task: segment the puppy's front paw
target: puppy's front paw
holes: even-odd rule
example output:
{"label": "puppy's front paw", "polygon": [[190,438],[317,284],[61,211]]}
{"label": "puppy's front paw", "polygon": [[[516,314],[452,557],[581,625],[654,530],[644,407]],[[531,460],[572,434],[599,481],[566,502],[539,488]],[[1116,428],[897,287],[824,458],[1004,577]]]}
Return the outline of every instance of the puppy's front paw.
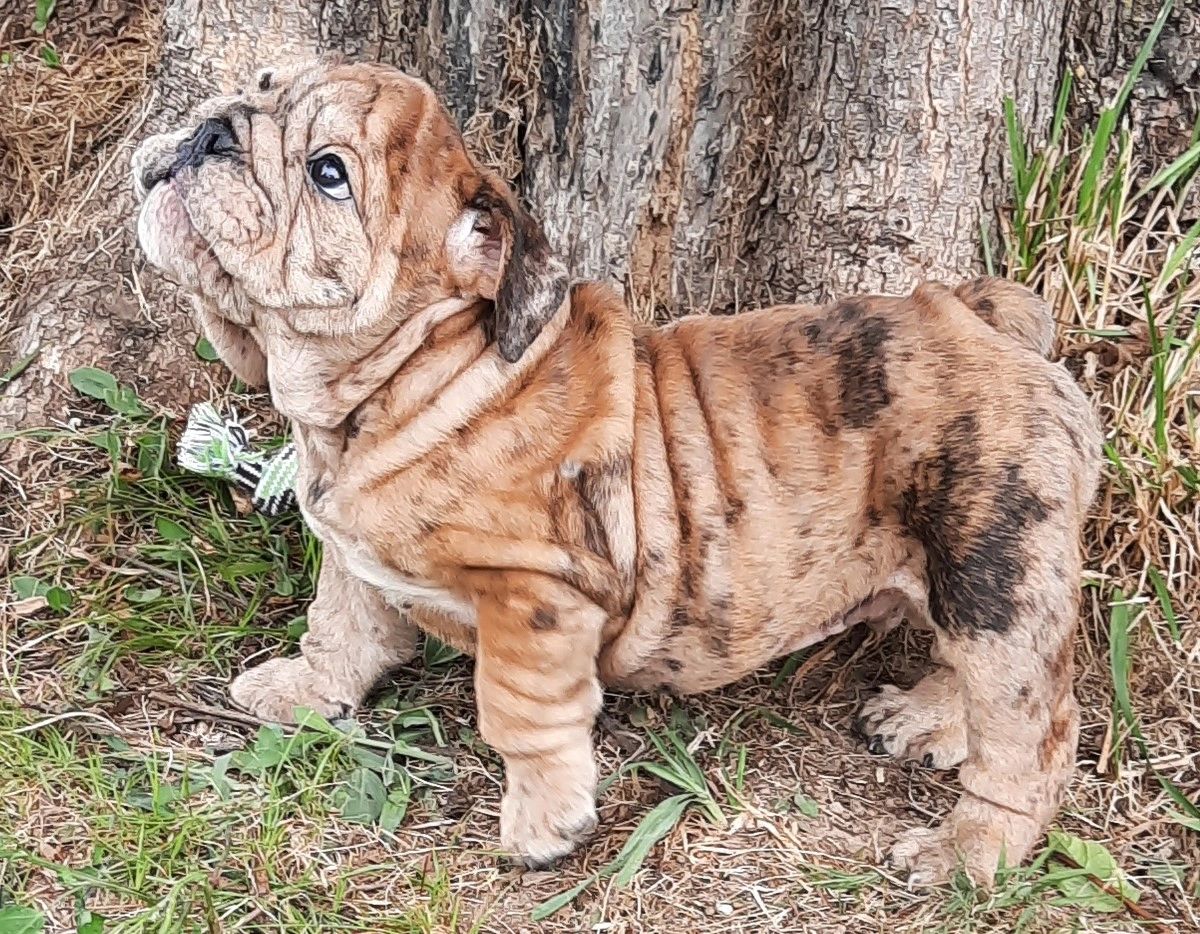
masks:
{"label": "puppy's front paw", "polygon": [[1007,866],[1017,866],[1025,857],[1040,833],[1039,825],[1030,819],[976,798],[967,796],[960,800],[951,814],[941,825],[933,829],[919,828],[902,834],[891,851],[890,861],[895,868],[907,872],[909,886],[937,885],[950,881],[958,870],[962,869],[975,884],[990,888],[1002,858]]}
{"label": "puppy's front paw", "polygon": [[508,787],[501,804],[501,843],[506,852],[515,860],[532,869],[543,869],[569,853],[592,833],[596,826],[594,765],[590,763],[579,772],[563,766],[540,769],[535,763],[508,763]]}
{"label": "puppy's front paw", "polygon": [[892,867],[907,874],[909,886],[924,886],[940,884],[951,880],[962,859],[950,842],[948,833],[939,827],[934,829],[918,828],[901,833],[890,853],[890,863]]}
{"label": "puppy's front paw", "polygon": [[336,697],[303,656],[291,658],[278,658],[270,660],[239,675],[230,685],[230,695],[235,705],[265,720],[280,723],[295,723],[295,710],[298,706],[308,708],[328,718],[347,716],[356,704],[352,699]]}
{"label": "puppy's front paw", "polygon": [[952,671],[943,668],[930,674],[909,692],[888,684],[863,704],[855,727],[867,739],[869,751],[876,754],[886,753],[898,758],[918,761],[927,767],[945,769],[958,766],[967,756],[967,732],[961,692]]}

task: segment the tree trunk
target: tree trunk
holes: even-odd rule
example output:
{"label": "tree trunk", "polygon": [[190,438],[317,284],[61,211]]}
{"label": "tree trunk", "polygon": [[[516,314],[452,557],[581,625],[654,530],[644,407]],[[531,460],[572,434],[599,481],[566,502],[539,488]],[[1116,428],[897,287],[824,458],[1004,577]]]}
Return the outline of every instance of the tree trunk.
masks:
{"label": "tree trunk", "polygon": [[[1004,198],[1001,99],[1012,94],[1026,127],[1045,127],[1065,54],[1064,23],[1107,38],[1091,44],[1106,57],[1086,63],[1107,74],[1124,67],[1142,24],[1096,11],[1090,0],[828,0],[437,0],[331,0],[262,4],[215,0],[169,0],[163,29],[142,30],[162,42],[159,67],[143,113],[127,125],[131,138],[177,121],[197,99],[218,88],[232,88],[259,65],[328,51],[389,62],[429,80],[459,120],[473,149],[512,179],[570,261],[574,275],[618,281],[638,315],[659,318],[694,311],[726,312],[768,302],[819,299],[850,291],[906,289],[923,277],[961,277],[980,268],[979,234]],[[41,355],[29,370],[0,389],[0,422],[37,425],[62,416],[66,372],[79,365],[101,365],[178,409],[200,391],[186,313],[135,254],[127,170],[129,143],[109,142],[96,148],[93,170],[61,188],[54,216],[17,231],[6,248],[24,272],[10,282],[12,319],[0,372],[35,349]],[[99,0],[60,2],[55,27],[68,31],[80,17],[69,8],[95,6]],[[1178,54],[1167,69],[1181,87],[1192,79]],[[1195,15],[1187,13],[1174,33],[1187,36]]]}

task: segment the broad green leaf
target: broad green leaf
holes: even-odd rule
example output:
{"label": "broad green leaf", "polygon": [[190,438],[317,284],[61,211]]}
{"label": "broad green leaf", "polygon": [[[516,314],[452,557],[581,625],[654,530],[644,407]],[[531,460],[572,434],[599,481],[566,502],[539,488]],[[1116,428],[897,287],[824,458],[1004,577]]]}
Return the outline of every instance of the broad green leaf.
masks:
{"label": "broad green leaf", "polygon": [[44,928],[44,916],[36,910],[11,905],[0,909],[0,934],[40,934]]}
{"label": "broad green leaf", "polygon": [[1089,877],[1094,877],[1114,892],[1131,902],[1137,902],[1140,894],[1125,878],[1112,855],[1103,845],[1059,831],[1051,831],[1048,836],[1048,844],[1052,854],[1062,854],[1070,858],[1077,866],[1054,861],[1052,855],[1050,864],[1064,867],[1046,874],[1071,906],[1087,910],[1102,912],[1115,912],[1125,908],[1122,900],[1104,891]]}
{"label": "broad green leaf", "polygon": [[411,796],[411,784],[406,777],[399,787],[392,788],[389,792],[380,814],[379,825],[385,831],[394,832],[403,821],[406,815]]}
{"label": "broad green leaf", "polygon": [[218,362],[220,358],[212,344],[205,337],[201,337],[197,342],[195,346],[195,354],[202,360],[209,362]]}
{"label": "broad green leaf", "polygon": [[819,807],[816,801],[806,796],[803,792],[798,790],[792,797],[792,802],[798,811],[805,816],[811,818],[817,817],[819,813]]}
{"label": "broad green leaf", "polygon": [[146,410],[138,400],[136,394],[130,387],[120,386],[115,390],[106,394],[104,400],[111,410],[119,414],[131,416],[138,416],[146,414]]}
{"label": "broad green leaf", "polygon": [[88,440],[103,450],[107,451],[112,459],[116,462],[121,450],[121,443],[120,439],[116,433],[107,429],[89,437]]}
{"label": "broad green leaf", "polygon": [[76,934],[103,934],[105,921],[104,917],[89,910],[85,909],[81,912],[77,921],[76,930]]}
{"label": "broad green leaf", "polygon": [[50,608],[58,612],[62,612],[69,609],[74,605],[74,598],[72,594],[63,588],[58,586],[54,586],[47,589],[45,597]]}
{"label": "broad green leaf", "polygon": [[187,530],[177,523],[164,517],[160,516],[156,518],[156,527],[160,536],[167,541],[172,542],[182,542],[186,541],[190,538],[190,534]]}
{"label": "broad green leaf", "polygon": [[107,394],[116,392],[118,388],[118,383],[112,375],[101,369],[90,367],[82,367],[74,370],[70,373],[68,378],[72,387],[82,394],[104,401]]}
{"label": "broad green leaf", "polygon": [[56,4],[56,0],[36,0],[35,5],[34,20],[32,26],[33,31],[39,35],[45,32],[50,18],[53,14]]}
{"label": "broad green leaf", "polygon": [[285,757],[282,731],[276,726],[262,726],[250,747],[231,753],[229,762],[230,766],[251,775],[259,775],[283,761]]}
{"label": "broad green leaf", "polygon": [[344,820],[367,825],[373,825],[379,821],[388,796],[380,775],[371,769],[359,768],[352,773],[339,793],[337,804]]}
{"label": "broad green leaf", "polygon": [[50,587],[35,577],[21,575],[10,578],[10,585],[17,599],[25,600],[37,596],[44,596]]}
{"label": "broad green leaf", "polygon": [[212,788],[223,801],[229,801],[231,794],[231,786],[226,774],[231,763],[233,753],[226,753],[214,759],[208,777]]}
{"label": "broad green leaf", "polygon": [[296,723],[303,728],[338,739],[344,738],[346,734],[338,729],[323,716],[310,708],[302,707],[295,707],[295,715]]}
{"label": "broad green leaf", "polygon": [[308,631],[308,624],[307,617],[302,615],[293,619],[288,625],[286,631],[287,636],[291,641],[296,641]]}
{"label": "broad green leaf", "polygon": [[158,599],[162,594],[162,589],[158,587],[146,588],[140,588],[133,586],[127,586],[124,591],[124,596],[127,602],[138,604],[143,604],[152,602]]}

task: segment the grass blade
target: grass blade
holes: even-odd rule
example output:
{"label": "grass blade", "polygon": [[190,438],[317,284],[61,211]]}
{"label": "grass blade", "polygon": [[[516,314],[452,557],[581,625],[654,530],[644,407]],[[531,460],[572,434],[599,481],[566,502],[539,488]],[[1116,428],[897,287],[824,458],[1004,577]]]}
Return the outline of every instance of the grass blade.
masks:
{"label": "grass blade", "polygon": [[569,904],[586,889],[601,878],[601,874],[594,874],[567,890],[544,901],[534,908],[530,916],[532,921],[539,922],[547,919]]}
{"label": "grass blade", "polygon": [[1064,71],[1062,81],[1059,88],[1051,130],[1049,148],[1053,151],[1059,147],[1062,137],[1067,109],[1073,85],[1073,74],[1069,69]]}
{"label": "grass blade", "polygon": [[1179,644],[1181,636],[1177,618],[1166,581],[1156,568],[1150,567],[1148,571],[1150,580],[1156,594],[1166,622],[1175,643]]}
{"label": "grass blade", "polygon": [[1157,173],[1153,177],[1133,198],[1134,202],[1141,200],[1145,196],[1161,187],[1172,184],[1181,178],[1190,179],[1192,173],[1200,163],[1200,142],[1194,144],[1171,163]]}
{"label": "grass blade", "polygon": [[[1129,678],[1131,672],[1130,649],[1130,631],[1134,621],[1130,616],[1129,605],[1121,588],[1114,588],[1112,601],[1110,605],[1110,668],[1113,680],[1115,715],[1124,726],[1134,741],[1149,773],[1155,778],[1164,791],[1182,810],[1187,817],[1200,819],[1200,807],[1189,799],[1177,786],[1154,768],[1150,761],[1149,751],[1132,705]],[[1114,730],[1113,756],[1116,756],[1120,745],[1118,731]]]}
{"label": "grass blade", "polygon": [[680,794],[662,801],[642,819],[616,857],[598,872],[569,889],[539,904],[531,913],[531,921],[543,921],[567,905],[592,884],[616,873],[615,883],[622,887],[627,886],[639,870],[653,846],[670,832],[678,823],[689,805],[695,803],[695,797],[690,794]]}
{"label": "grass blade", "polygon": [[616,879],[617,884],[623,887],[629,884],[640,869],[646,857],[655,844],[669,833],[678,823],[686,809],[694,800],[691,795],[681,794],[662,801],[644,817],[614,860],[614,864],[621,864]]}
{"label": "grass blade", "polygon": [[1196,221],[1189,229],[1185,235],[1172,251],[1159,277],[1158,284],[1160,290],[1168,283],[1182,264],[1189,258],[1200,237],[1200,221]]}

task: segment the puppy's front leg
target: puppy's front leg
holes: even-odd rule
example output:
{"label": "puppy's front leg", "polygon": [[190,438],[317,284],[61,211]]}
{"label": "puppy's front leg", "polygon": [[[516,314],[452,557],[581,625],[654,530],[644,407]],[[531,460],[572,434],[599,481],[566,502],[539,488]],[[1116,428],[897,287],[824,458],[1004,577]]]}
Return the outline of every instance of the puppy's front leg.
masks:
{"label": "puppy's front leg", "polygon": [[391,668],[414,657],[418,632],[402,613],[386,602],[378,590],[349,574],[334,547],[326,544],[316,595],[308,611],[308,631],[300,639],[301,654],[295,657],[273,659],[243,673],[232,682],[229,693],[236,704],[266,720],[284,723],[295,722],[295,708],[302,705],[325,716],[344,716],[361,702],[376,680]]}
{"label": "puppy's front leg", "polygon": [[486,572],[477,577],[478,653],[475,675],[482,737],[504,757],[507,787],[501,806],[501,843],[508,853],[531,867],[543,867],[569,852],[595,828],[596,767],[592,747],[592,727],[603,695],[596,675],[596,658],[606,613],[573,590],[549,577],[532,573]]}

